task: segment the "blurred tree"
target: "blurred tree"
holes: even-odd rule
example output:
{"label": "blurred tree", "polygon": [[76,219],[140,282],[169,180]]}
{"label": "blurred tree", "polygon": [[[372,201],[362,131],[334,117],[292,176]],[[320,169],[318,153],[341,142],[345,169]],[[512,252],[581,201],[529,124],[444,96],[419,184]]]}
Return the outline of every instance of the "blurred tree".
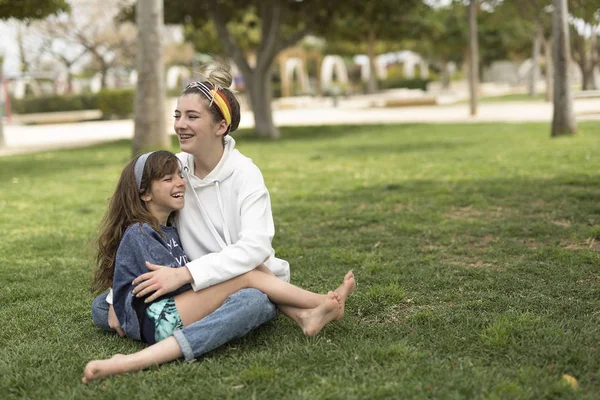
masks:
{"label": "blurred tree", "polygon": [[[18,50],[20,62],[20,72],[26,76],[30,71],[30,65],[39,62],[39,58],[43,52],[39,51],[28,52],[26,48],[25,41],[25,31],[30,27],[31,21],[19,21],[16,25],[16,39]],[[31,59],[31,54],[35,54],[37,59]]]}
{"label": "blurred tree", "polygon": [[599,65],[598,42],[598,29],[600,26],[600,0],[569,0],[569,9],[572,15],[583,22],[583,26],[577,27],[572,23],[571,36],[572,40],[571,45],[573,58],[578,64],[580,68],[582,76],[582,90],[598,89],[598,83],[595,78],[594,70]]}
{"label": "blurred tree", "polygon": [[55,60],[64,66],[67,73],[66,92],[69,93],[73,91],[73,67],[89,52],[86,48],[76,42],[69,39],[69,33],[71,24],[68,14],[60,13],[58,15],[49,17],[44,20],[32,24],[30,28],[34,31],[34,34],[41,40],[41,50],[38,55],[48,54]]}
{"label": "blurred tree", "polygon": [[480,4],[479,6],[478,0],[470,0],[469,7],[469,78],[470,100],[470,114],[473,116],[477,115],[478,101],[479,71],[479,56],[477,28],[477,15]]}
{"label": "blurred tree", "polygon": [[[532,65],[528,88],[529,94],[534,97],[537,93],[537,88],[535,84],[538,80],[540,75],[540,59],[542,46],[544,50],[546,65],[546,82],[547,86],[546,99],[551,100],[552,85],[551,52],[551,41],[550,37],[552,25],[551,0],[530,0],[528,1],[505,1],[496,8],[494,22],[501,22],[508,33],[509,40],[508,47],[518,52],[525,51],[531,59]],[[524,49],[522,43],[531,42],[530,50]]]}
{"label": "blurred tree", "polygon": [[[247,53],[255,51],[260,43],[261,39],[261,21],[254,6],[247,9],[240,13],[239,18],[233,19],[227,23],[227,29],[235,40],[239,47]],[[202,26],[197,27],[189,23],[185,24],[184,30],[185,40],[194,44],[194,47],[198,52],[210,54],[224,54],[224,48],[222,43],[218,36],[214,22],[211,20]]]}
{"label": "blurred tree", "polygon": [[176,65],[181,66],[181,65],[192,66],[194,62],[195,56],[195,51],[194,47],[191,42],[187,42],[181,43],[177,43],[164,44],[164,60],[166,66],[172,66]]}
{"label": "blurred tree", "polygon": [[59,11],[67,11],[70,7],[67,1],[63,0],[22,0],[18,1],[8,0],[0,0],[0,20],[5,20],[10,18],[14,18],[18,20],[27,20],[42,19]]}
{"label": "blurred tree", "polygon": [[[276,57],[282,50],[295,44],[311,31],[318,31],[327,27],[333,13],[342,1],[334,0],[325,2],[316,0],[217,0],[206,2],[181,2],[173,0],[165,0],[165,22],[170,23],[186,23],[197,29],[206,29],[207,24],[212,23],[224,53],[234,61],[242,74],[254,115],[256,133],[260,136],[278,138],[280,134],[273,122],[271,103],[272,96],[271,79],[271,68]],[[257,38],[246,32],[260,32]],[[214,43],[214,37],[208,36],[208,43]]]}
{"label": "blurred tree", "polygon": [[[440,72],[443,87],[447,88],[450,84],[446,64],[451,61],[459,65],[468,60],[469,48],[469,37],[468,10],[463,0],[455,0],[448,2],[444,2],[432,7],[421,6],[420,17],[415,23],[420,24],[423,29],[415,43],[415,50],[425,56]],[[477,32],[479,60],[479,70],[497,60],[522,58],[524,46],[523,42],[528,39],[528,33],[518,27],[513,18],[508,18],[499,11],[498,7],[508,3],[481,2],[477,14],[478,23]]]}
{"label": "blurred tree", "polygon": [[570,81],[568,72],[570,56],[570,48],[568,22],[568,7],[567,0],[553,0],[553,35],[554,45],[553,49],[554,67],[554,97],[553,101],[554,105],[551,136],[571,135],[576,133],[576,125]]}
{"label": "blurred tree", "polygon": [[377,82],[375,62],[377,54],[377,48],[378,42],[400,42],[403,38],[414,37],[419,25],[415,23],[419,16],[413,11],[422,4],[422,0],[380,0],[371,2],[359,1],[344,1],[338,9],[338,13],[322,31],[329,40],[341,39],[364,44],[369,60],[370,72],[367,87],[367,93],[374,93],[377,89]]}
{"label": "blurred tree", "polygon": [[482,66],[490,65],[495,60],[510,58],[515,49],[514,44],[518,42],[514,37],[515,32],[509,21],[499,18],[496,9],[503,4],[500,0],[460,0],[442,1],[430,0],[426,3],[433,6],[430,12],[426,13],[421,23],[424,27],[425,46],[422,51],[439,64],[442,77],[442,86],[447,88],[449,84],[449,78],[446,64],[450,61],[457,63],[468,62],[468,80],[470,96],[470,115],[477,115],[479,77]]}
{"label": "blurred tree", "polygon": [[85,3],[79,3],[83,7],[78,15],[73,12],[70,16],[70,28],[65,34],[70,39],[84,47],[92,56],[91,68],[101,73],[101,87],[106,88],[108,71],[116,66],[133,68],[135,61],[136,37],[136,27],[131,23],[119,21],[117,17],[119,0],[103,0],[103,2],[92,5]]}
{"label": "blurred tree", "polygon": [[[119,67],[127,69],[133,69],[135,62],[136,30],[133,23],[119,20],[118,15],[122,2],[130,0],[104,0],[100,2],[91,2],[87,0],[70,0],[70,10],[47,18],[43,21],[32,25],[38,35],[43,38],[45,52],[64,65],[70,74],[73,65],[84,60],[88,62],[88,70],[93,73],[100,72],[101,76],[101,88],[106,87],[107,74],[113,68]],[[91,61],[87,56],[91,54]]]}
{"label": "blurred tree", "polygon": [[414,50],[418,52],[440,71],[442,88],[448,89],[450,85],[450,77],[448,63],[453,62],[459,65],[463,63],[465,55],[465,48],[467,41],[466,11],[462,2],[453,1],[442,7],[430,7],[425,4],[420,5],[417,13],[422,17],[416,22],[419,27],[419,38],[414,43]]}
{"label": "blurred tree", "polygon": [[[24,0],[16,2],[7,0],[0,0],[0,20],[5,20],[10,18],[14,18],[20,20],[30,20],[44,18],[49,15],[62,10],[64,11],[69,9],[69,6],[67,2],[63,0]],[[0,147],[5,146],[5,141],[3,129],[2,119],[0,115]],[[0,86],[3,82],[2,63],[0,63]]]}
{"label": "blurred tree", "polygon": [[136,21],[138,28],[136,52],[136,67],[138,74],[137,85],[135,97],[134,120],[135,125],[132,146],[133,155],[137,155],[144,150],[169,147],[166,125],[164,57],[163,48],[164,23],[163,0],[145,0],[138,3],[136,10]]}
{"label": "blurred tree", "polygon": [[192,43],[193,46],[196,52],[207,54],[223,54],[224,52],[223,47],[217,34],[213,21],[208,21],[207,23],[201,26],[196,26],[190,23],[184,23],[184,37],[185,41]]}

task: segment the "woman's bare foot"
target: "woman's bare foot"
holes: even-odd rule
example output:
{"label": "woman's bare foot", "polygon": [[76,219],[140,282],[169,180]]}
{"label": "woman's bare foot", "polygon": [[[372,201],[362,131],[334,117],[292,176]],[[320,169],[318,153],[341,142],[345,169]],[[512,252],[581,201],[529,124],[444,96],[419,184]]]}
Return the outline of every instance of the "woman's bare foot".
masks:
{"label": "woman's bare foot", "polygon": [[340,307],[341,307],[340,299],[338,294],[334,292],[329,292],[324,303],[312,309],[302,311],[299,316],[301,321],[301,326],[305,334],[309,336],[316,336],[326,324],[337,318],[338,315],[341,311]]}
{"label": "woman's bare foot", "polygon": [[341,310],[339,314],[335,319],[338,320],[342,319],[344,313],[345,301],[349,296],[356,288],[356,282],[352,271],[348,271],[344,278],[343,282],[335,291],[339,296],[341,306]]}
{"label": "woman's bare foot", "polygon": [[112,358],[104,360],[95,360],[88,362],[84,370],[84,375],[81,382],[85,384],[103,377],[117,374],[121,374],[127,372],[123,364],[123,362],[126,356],[121,354],[115,354]]}

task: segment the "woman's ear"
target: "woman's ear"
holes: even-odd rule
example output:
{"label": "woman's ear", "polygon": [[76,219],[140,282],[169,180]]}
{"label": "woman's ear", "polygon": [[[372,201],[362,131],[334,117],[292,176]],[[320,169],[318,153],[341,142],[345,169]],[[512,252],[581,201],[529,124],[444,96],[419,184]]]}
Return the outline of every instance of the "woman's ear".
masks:
{"label": "woman's ear", "polygon": [[218,124],[218,128],[216,132],[216,136],[222,136],[227,133],[228,127],[228,126],[225,120],[223,118]]}

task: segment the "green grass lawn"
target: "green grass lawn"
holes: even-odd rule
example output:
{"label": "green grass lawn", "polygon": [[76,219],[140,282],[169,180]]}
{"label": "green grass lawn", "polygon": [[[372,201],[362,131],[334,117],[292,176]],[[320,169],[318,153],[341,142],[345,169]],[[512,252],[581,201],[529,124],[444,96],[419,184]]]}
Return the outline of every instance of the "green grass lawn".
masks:
{"label": "green grass lawn", "polygon": [[[247,336],[190,364],[179,361],[134,374],[107,379],[85,386],[79,383],[86,361],[139,350],[143,345],[96,330],[90,318],[91,241],[122,168],[129,157],[130,142],[124,141],[89,148],[0,158],[0,398],[5,399],[145,398],[370,399],[388,398],[487,399],[600,398],[600,157],[600,122],[580,123],[577,137],[549,139],[549,124],[416,125],[283,128],[283,140],[270,143],[239,134],[237,147],[261,167],[271,194],[277,231],[274,246],[279,256],[291,262],[293,283],[321,293],[337,286],[348,269],[354,269],[359,289],[347,302],[345,319],[327,326],[317,338],[308,338],[284,315]],[[573,389],[561,378],[566,373],[578,379],[579,389]]]}

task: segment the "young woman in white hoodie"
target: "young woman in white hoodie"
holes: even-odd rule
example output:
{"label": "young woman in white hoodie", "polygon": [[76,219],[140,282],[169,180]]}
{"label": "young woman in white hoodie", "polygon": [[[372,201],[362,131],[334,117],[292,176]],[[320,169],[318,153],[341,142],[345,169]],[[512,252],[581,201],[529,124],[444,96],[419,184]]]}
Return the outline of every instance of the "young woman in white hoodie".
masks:
{"label": "young woman in white hoodie", "polygon": [[[227,89],[231,84],[231,76],[227,65],[218,63],[205,82],[192,82],[184,91],[179,99],[174,115],[174,127],[183,152],[179,154],[186,183],[186,206],[179,212],[176,223],[182,243],[190,262],[182,269],[147,264],[149,271],[134,280],[134,294],[144,297],[150,302],[187,284],[198,291],[241,275],[263,265],[281,280],[289,281],[289,266],[286,261],[276,258],[271,243],[274,233],[274,227],[269,196],[261,172],[253,162],[235,149],[235,141],[228,134],[236,129],[240,120],[240,106],[234,94]],[[183,356],[190,361],[268,321],[275,316],[274,307],[262,293],[254,289],[244,289],[228,298],[222,307],[197,323],[187,326],[174,335],[177,351],[169,352],[166,361]],[[120,329],[113,313],[112,318],[104,296],[99,296],[94,303],[93,310],[94,320],[99,327]],[[296,322],[307,334],[312,332],[307,323],[309,310],[290,306],[278,306],[282,311]],[[350,272],[336,291],[342,303],[355,287],[354,277]]]}

